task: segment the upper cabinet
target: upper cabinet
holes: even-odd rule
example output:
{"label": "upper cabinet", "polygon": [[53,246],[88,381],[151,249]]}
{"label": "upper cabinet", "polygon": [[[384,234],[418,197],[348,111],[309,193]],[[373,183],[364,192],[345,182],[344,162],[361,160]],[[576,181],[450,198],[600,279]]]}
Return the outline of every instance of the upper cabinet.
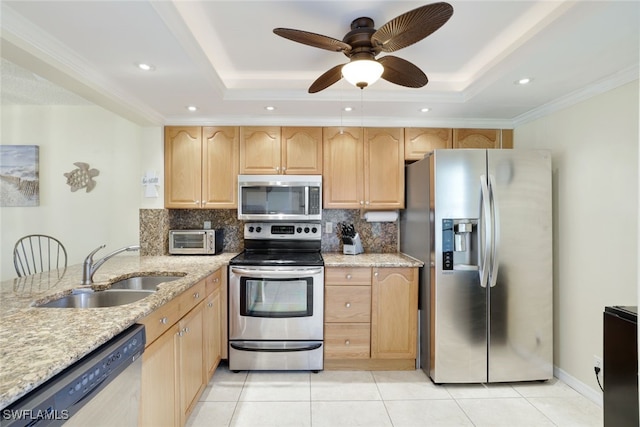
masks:
{"label": "upper cabinet", "polygon": [[453,129],[453,148],[486,148],[490,149],[499,148],[513,148],[513,130],[489,129]]}
{"label": "upper cabinet", "polygon": [[239,158],[239,136],[237,127],[165,127],[165,207],[190,209],[209,208],[219,208],[232,209],[237,207],[237,181]]}
{"label": "upper cabinet", "polygon": [[323,180],[324,208],[345,209],[363,208],[368,209],[398,209],[404,207],[404,133],[402,128],[323,128],[323,143]]}
{"label": "upper cabinet", "polygon": [[420,160],[435,149],[449,149],[453,148],[453,131],[449,128],[405,128],[405,160]]}
{"label": "upper cabinet", "polygon": [[322,174],[322,127],[240,127],[240,174]]}

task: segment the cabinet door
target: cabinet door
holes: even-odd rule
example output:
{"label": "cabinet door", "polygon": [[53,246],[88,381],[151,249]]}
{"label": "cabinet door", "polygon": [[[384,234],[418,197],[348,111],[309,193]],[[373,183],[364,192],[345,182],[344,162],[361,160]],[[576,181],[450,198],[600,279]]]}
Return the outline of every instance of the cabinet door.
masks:
{"label": "cabinet door", "polygon": [[364,180],[365,208],[376,209],[404,209],[404,134],[402,128],[366,128],[364,132],[364,165],[365,175]]}
{"label": "cabinet door", "polygon": [[206,380],[208,380],[213,374],[220,361],[221,355],[221,332],[222,328],[221,321],[221,291],[219,286],[206,299],[204,309],[203,327],[204,333],[204,357]]}
{"label": "cabinet door", "polygon": [[364,205],[364,195],[363,191],[364,179],[364,162],[362,128],[323,128],[323,208],[348,209],[359,208]]}
{"label": "cabinet door", "polygon": [[318,127],[283,127],[281,134],[282,142],[281,165],[283,174],[301,174],[318,175],[322,174],[322,128]]}
{"label": "cabinet door", "polygon": [[417,279],[418,273],[416,268],[375,268],[372,284],[372,310],[371,333],[371,357],[381,359],[415,359],[417,338],[418,284]]}
{"label": "cabinet door", "polygon": [[473,148],[480,149],[486,149],[501,148],[500,130],[494,129],[453,129],[453,148],[460,149],[469,149]]}
{"label": "cabinet door", "polygon": [[453,148],[452,139],[452,129],[448,128],[405,128],[405,160],[420,160],[436,149],[449,149]]}
{"label": "cabinet door", "polygon": [[179,356],[178,365],[180,384],[180,397],[181,421],[180,425],[184,425],[195,405],[200,392],[204,387],[205,381],[203,357],[203,308],[204,304],[202,301],[179,322],[179,332],[176,336],[177,347]]}
{"label": "cabinet door", "polygon": [[177,392],[176,381],[176,372],[177,368],[175,346],[175,338],[178,332],[178,325],[174,325],[163,334],[154,342],[146,348],[143,354],[141,393],[139,417],[139,426],[144,427],[171,427],[181,425],[178,407],[179,396]]}
{"label": "cabinet door", "polygon": [[203,161],[202,184],[202,199],[204,208],[214,208],[233,209],[237,208],[237,177],[239,170],[239,127],[203,127],[202,157]]}
{"label": "cabinet door", "polygon": [[280,170],[281,140],[280,127],[240,127],[240,174],[279,174]]}
{"label": "cabinet door", "polygon": [[165,208],[199,208],[201,204],[201,178],[202,170],[201,147],[202,136],[200,127],[165,127]]}

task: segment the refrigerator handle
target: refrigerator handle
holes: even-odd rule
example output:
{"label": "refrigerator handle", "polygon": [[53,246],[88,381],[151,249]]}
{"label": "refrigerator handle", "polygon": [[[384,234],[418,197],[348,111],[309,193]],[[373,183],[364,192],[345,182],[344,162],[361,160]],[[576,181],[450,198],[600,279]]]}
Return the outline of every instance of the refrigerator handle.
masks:
{"label": "refrigerator handle", "polygon": [[491,250],[492,223],[491,218],[491,214],[490,195],[486,175],[482,175],[480,178],[481,182],[481,218],[480,222],[482,228],[479,233],[481,241],[479,254],[480,258],[479,268],[480,284],[483,287],[487,287],[489,276],[489,258]]}
{"label": "refrigerator handle", "polygon": [[500,227],[499,226],[500,223],[499,218],[499,204],[496,198],[495,191],[495,178],[493,175],[489,175],[489,190],[492,219],[492,241],[491,266],[489,272],[490,282],[489,280],[490,287],[494,287],[496,285],[497,281],[499,266]]}

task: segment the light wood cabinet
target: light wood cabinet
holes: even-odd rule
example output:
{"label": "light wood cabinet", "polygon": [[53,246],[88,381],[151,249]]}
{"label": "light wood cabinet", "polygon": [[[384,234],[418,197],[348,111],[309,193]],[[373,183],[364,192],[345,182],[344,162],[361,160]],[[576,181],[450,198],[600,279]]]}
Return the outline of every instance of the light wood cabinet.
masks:
{"label": "light wood cabinet", "polygon": [[221,321],[223,313],[222,307],[226,305],[226,294],[222,293],[224,269],[219,269],[141,320],[147,332],[147,346],[143,354],[142,379],[139,419],[139,426],[184,426],[215,368],[220,360],[223,328],[227,325]]}
{"label": "light wood cabinet", "polygon": [[371,357],[375,359],[416,359],[416,353],[418,300],[418,273],[416,268],[374,268],[372,287],[372,305],[371,322],[372,326],[371,343]]}
{"label": "light wood cabinet", "polygon": [[420,160],[436,149],[449,149],[453,148],[452,129],[448,128],[405,128],[405,160]]}
{"label": "light wood cabinet", "polygon": [[500,129],[453,129],[453,149],[478,148],[494,149],[503,148],[513,148],[513,131],[508,129],[504,130]]}
{"label": "light wood cabinet", "polygon": [[325,364],[332,359],[369,359],[370,355],[371,284],[371,268],[325,268],[325,324],[324,347]]}
{"label": "light wood cabinet", "polygon": [[240,173],[245,174],[322,174],[322,127],[242,127],[240,131]]}
{"label": "light wood cabinet", "polygon": [[146,347],[143,356],[141,385],[142,383],[138,426],[143,427],[172,427],[180,425],[180,421],[178,405],[179,397],[174,368],[177,364],[175,344],[175,337],[179,330],[179,324],[174,324],[154,341]]}
{"label": "light wood cabinet", "polygon": [[204,303],[200,302],[196,307],[189,312],[179,323],[179,331],[176,335],[178,357],[177,364],[180,389],[180,425],[185,425],[187,419],[194,408],[200,394],[205,386],[205,376],[203,368],[203,311]]}
{"label": "light wood cabinet", "polygon": [[327,267],[325,273],[325,369],[415,369],[417,339],[417,303],[418,297],[417,268],[357,268]]}
{"label": "light wood cabinet", "polygon": [[207,127],[189,126],[187,127],[165,127],[165,207],[170,208],[195,209],[206,208],[237,208],[237,185],[239,146],[238,127]]}
{"label": "light wood cabinet", "polygon": [[323,180],[323,208],[346,209],[399,209],[404,207],[404,133],[402,128],[323,128]]}
{"label": "light wood cabinet", "polygon": [[205,381],[209,380],[220,362],[222,353],[222,333],[223,327],[226,331],[226,322],[222,322],[222,295],[221,290],[222,286],[221,275],[222,268],[208,278],[206,282],[206,293],[207,295],[204,308],[204,323],[203,327],[204,351],[204,363]]}

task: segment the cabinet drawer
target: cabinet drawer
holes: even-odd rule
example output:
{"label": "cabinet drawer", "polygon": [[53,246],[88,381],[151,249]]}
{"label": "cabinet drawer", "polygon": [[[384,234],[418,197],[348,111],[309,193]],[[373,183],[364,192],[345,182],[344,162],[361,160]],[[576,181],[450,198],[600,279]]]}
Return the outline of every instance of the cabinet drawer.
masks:
{"label": "cabinet drawer", "polygon": [[206,296],[210,295],[214,290],[218,289],[221,285],[221,273],[223,269],[219,269],[207,277],[205,280]]}
{"label": "cabinet drawer", "polygon": [[205,299],[206,279],[203,279],[195,285],[185,291],[178,297],[180,309],[180,317],[182,317],[190,311],[194,307],[200,302]]}
{"label": "cabinet drawer", "polygon": [[146,346],[148,346],[173,325],[179,321],[180,317],[179,302],[177,298],[170,301],[145,317],[139,322],[145,325],[146,342]]}
{"label": "cabinet drawer", "polygon": [[325,286],[325,322],[336,323],[334,322],[351,323],[369,323],[371,318],[370,314],[371,308],[371,286]]}
{"label": "cabinet drawer", "polygon": [[341,268],[325,268],[325,285],[347,285],[366,286],[370,286],[371,282],[371,269],[368,268],[339,267]]}
{"label": "cabinet drawer", "polygon": [[330,359],[368,359],[370,356],[370,324],[366,323],[359,324],[337,323],[326,323],[325,328],[324,344],[325,346],[325,358]]}

